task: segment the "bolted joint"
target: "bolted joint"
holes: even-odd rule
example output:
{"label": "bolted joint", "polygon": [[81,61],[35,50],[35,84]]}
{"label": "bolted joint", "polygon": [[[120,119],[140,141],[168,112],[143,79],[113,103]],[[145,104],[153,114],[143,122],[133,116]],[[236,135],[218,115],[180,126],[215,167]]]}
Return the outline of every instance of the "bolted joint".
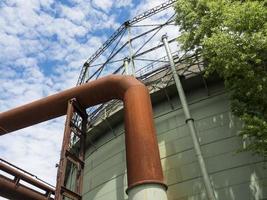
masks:
{"label": "bolted joint", "polygon": [[161,37],[162,41],[165,41],[163,40],[168,38],[167,34],[165,34],[161,36],[163,37],[162,38]]}
{"label": "bolted joint", "polygon": [[130,58],[129,57],[125,57],[123,60],[124,64],[125,62],[129,62],[130,60]]}

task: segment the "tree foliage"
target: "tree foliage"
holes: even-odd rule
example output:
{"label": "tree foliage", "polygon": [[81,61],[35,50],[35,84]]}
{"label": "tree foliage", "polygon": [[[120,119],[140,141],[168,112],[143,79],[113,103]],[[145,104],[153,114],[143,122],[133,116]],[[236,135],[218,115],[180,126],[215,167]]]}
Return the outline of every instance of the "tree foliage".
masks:
{"label": "tree foliage", "polygon": [[176,21],[179,26],[181,33],[180,41],[184,50],[189,51],[200,52],[207,64],[206,72],[206,76],[216,71],[224,80],[226,88],[228,89],[231,96],[231,109],[234,114],[243,120],[244,126],[240,133],[250,141],[247,149],[267,157],[267,0],[245,0],[241,1],[233,0],[178,0],[175,7],[177,15]]}

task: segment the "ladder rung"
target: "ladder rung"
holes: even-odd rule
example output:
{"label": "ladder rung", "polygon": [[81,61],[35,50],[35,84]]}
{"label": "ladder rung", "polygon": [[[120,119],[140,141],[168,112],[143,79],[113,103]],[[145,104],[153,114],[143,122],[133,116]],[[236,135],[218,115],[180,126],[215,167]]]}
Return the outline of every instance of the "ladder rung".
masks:
{"label": "ladder rung", "polygon": [[83,131],[76,125],[71,121],[70,124],[71,127],[75,128],[75,130],[76,130],[80,133],[77,133],[73,131],[75,135],[78,135],[76,136],[81,137],[81,134],[83,134]]}
{"label": "ladder rung", "polygon": [[81,104],[78,104],[80,103],[76,100],[73,100],[75,101],[71,101],[73,102],[73,106],[75,110],[75,111],[79,113],[80,116],[81,114],[81,117],[86,118],[87,118],[88,115],[87,114],[84,108],[83,109]]}
{"label": "ladder rung", "polygon": [[83,161],[69,151],[67,150],[66,149],[65,155],[68,159],[69,160],[74,163],[76,163],[80,164],[83,169],[84,165],[84,161]]}
{"label": "ladder rung", "polygon": [[63,186],[61,188],[61,193],[62,195],[72,199],[74,198],[76,200],[81,200],[81,195],[74,192],[70,190]]}

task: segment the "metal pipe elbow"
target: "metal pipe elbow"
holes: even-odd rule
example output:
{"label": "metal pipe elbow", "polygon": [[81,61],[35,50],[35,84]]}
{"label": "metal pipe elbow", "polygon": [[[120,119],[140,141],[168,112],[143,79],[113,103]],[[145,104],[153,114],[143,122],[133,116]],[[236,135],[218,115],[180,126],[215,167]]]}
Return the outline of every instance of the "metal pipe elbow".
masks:
{"label": "metal pipe elbow", "polygon": [[153,119],[152,107],[149,93],[146,86],[133,77],[129,76],[115,75],[111,75],[64,91],[33,102],[0,114],[0,135],[39,123],[51,119],[61,116],[66,114],[67,104],[70,99],[75,98],[86,108],[92,106],[114,99],[121,99],[124,103],[125,138],[128,185],[128,190],[138,185],[145,184],[160,184],[166,187],[163,181],[163,174],[160,159],[158,146]]}

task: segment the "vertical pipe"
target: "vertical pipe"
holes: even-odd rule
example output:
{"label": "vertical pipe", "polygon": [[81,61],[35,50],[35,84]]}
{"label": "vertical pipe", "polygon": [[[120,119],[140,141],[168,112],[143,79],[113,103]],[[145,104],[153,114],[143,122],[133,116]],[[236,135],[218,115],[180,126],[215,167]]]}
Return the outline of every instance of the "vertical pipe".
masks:
{"label": "vertical pipe", "polygon": [[123,62],[125,63],[123,63],[125,70],[125,74],[127,75],[131,75],[129,71],[129,58],[127,57],[123,59],[125,60]]}
{"label": "vertical pipe", "polygon": [[129,190],[128,194],[129,200],[167,200],[166,188],[164,186],[157,184],[142,184],[144,185],[139,185]]}
{"label": "vertical pipe", "polygon": [[83,77],[80,83],[81,84],[85,82],[87,82],[87,77],[89,77],[89,63],[85,62],[83,67],[84,67]]}
{"label": "vertical pipe", "polygon": [[[167,186],[163,182],[163,174],[158,146],[153,119],[153,115],[152,106],[149,98],[145,98],[145,96],[149,97],[149,93],[146,87],[140,86],[136,86],[127,90],[124,96],[124,108],[125,130],[127,134],[125,134],[127,165],[127,172],[128,186],[127,193],[129,197],[129,200],[167,200],[167,193],[166,195]],[[133,117],[135,114],[139,118]],[[131,125],[135,124],[135,126]]]}
{"label": "vertical pipe", "polygon": [[131,39],[131,33],[130,26],[127,26],[128,34],[129,50],[129,58],[131,65],[131,72],[130,72],[132,76],[136,77],[135,70],[135,65],[133,59],[133,49]]}
{"label": "vertical pipe", "polygon": [[167,38],[167,34],[162,36],[162,41],[165,47],[166,52],[170,63],[171,68],[175,82],[178,92],[186,120],[185,121],[189,128],[190,132],[193,142],[193,144],[195,151],[200,167],[204,182],[206,190],[207,195],[209,200],[216,200],[213,187],[212,187],[210,179],[207,170],[206,166],[201,150],[200,145],[198,140],[194,123],[194,119],[191,116],[184,91],[179,77],[175,68],[174,60],[173,59],[169,45]]}

